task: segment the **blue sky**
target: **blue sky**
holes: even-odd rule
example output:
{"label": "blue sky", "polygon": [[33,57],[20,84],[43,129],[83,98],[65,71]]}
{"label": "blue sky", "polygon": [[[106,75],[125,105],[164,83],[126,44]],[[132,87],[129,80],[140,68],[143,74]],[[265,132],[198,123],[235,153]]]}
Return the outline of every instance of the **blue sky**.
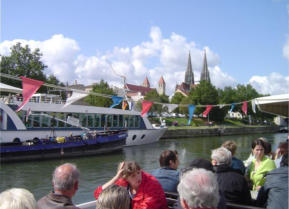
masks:
{"label": "blue sky", "polygon": [[[43,54],[43,61],[48,67],[47,72],[56,75],[61,81],[70,83],[74,80],[85,84],[89,84],[104,79],[113,85],[121,85],[121,79],[115,74],[126,75],[128,83],[141,84],[147,75],[152,87],[156,87],[159,77],[163,75],[167,85],[167,94],[171,95],[176,84],[184,81],[184,73],[186,68],[188,52],[191,52],[193,68],[196,80],[198,80],[202,64],[203,49],[206,49],[211,79],[214,85],[220,88],[242,84],[252,84],[260,93],[269,94],[288,93],[289,86],[288,63],[289,59],[288,16],[288,2],[284,0],[201,0],[168,1],[160,0],[156,1],[110,0],[103,1],[91,0],[57,0],[44,1],[28,0],[23,1],[9,0],[1,0],[1,32],[0,53],[5,55],[9,54],[9,48],[18,41],[33,48],[40,48]],[[109,63],[113,64],[114,72],[110,69]]]}

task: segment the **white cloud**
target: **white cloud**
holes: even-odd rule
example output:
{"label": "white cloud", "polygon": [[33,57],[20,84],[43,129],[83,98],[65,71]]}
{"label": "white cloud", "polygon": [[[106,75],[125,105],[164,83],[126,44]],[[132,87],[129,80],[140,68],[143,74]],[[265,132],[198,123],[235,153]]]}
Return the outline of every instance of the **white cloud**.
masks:
{"label": "white cloud", "polygon": [[288,93],[289,89],[289,76],[286,77],[278,73],[272,73],[268,76],[254,76],[249,80],[249,84],[251,84],[259,93],[264,94],[276,95],[277,94],[283,94]]}
{"label": "white cloud", "polygon": [[[188,54],[190,51],[192,66],[195,77],[195,81],[199,81],[201,71],[203,63],[203,51],[206,50],[208,64],[212,83],[218,88],[222,88],[228,86],[236,85],[237,81],[225,72],[222,71],[219,66],[220,60],[218,54],[212,51],[208,45],[200,49],[194,41],[189,41],[183,36],[173,33],[168,37],[163,37],[159,27],[152,27],[149,36],[148,40],[131,47],[123,48],[116,46],[110,51],[103,53],[99,53],[92,56],[84,56],[81,51],[76,41],[61,34],[54,35],[49,39],[44,41],[20,40],[5,41],[0,44],[0,54],[7,55],[10,53],[10,47],[18,42],[24,45],[28,44],[32,50],[38,47],[43,54],[42,61],[48,66],[47,73],[53,73],[60,81],[72,83],[75,79],[79,81],[77,82],[87,85],[98,82],[102,79],[114,85],[121,86],[123,79],[118,75],[125,75],[127,83],[137,84],[141,84],[147,75],[152,87],[157,87],[160,77],[163,76],[166,83],[166,94],[171,95],[174,91],[175,85],[183,82],[188,60]],[[269,93],[288,90],[288,78],[285,78],[278,74],[273,73],[268,77],[253,76],[249,82],[260,92]],[[289,61],[289,37],[283,50],[284,55]]]}

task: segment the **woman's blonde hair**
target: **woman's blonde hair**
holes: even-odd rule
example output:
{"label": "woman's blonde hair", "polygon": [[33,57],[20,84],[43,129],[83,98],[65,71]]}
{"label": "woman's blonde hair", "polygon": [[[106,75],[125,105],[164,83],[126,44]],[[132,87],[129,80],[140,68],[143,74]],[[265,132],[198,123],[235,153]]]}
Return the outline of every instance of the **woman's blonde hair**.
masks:
{"label": "woman's blonde hair", "polygon": [[127,190],[126,189],[126,188],[116,185],[112,185],[103,190],[99,196],[96,202],[96,209],[129,209],[130,207],[130,202],[131,200]]}
{"label": "woman's blonde hair", "polygon": [[[129,177],[130,176],[135,173],[141,169],[139,165],[134,161],[125,161],[123,167],[122,177],[125,178]],[[120,163],[118,167],[118,171],[119,170],[122,163]]]}

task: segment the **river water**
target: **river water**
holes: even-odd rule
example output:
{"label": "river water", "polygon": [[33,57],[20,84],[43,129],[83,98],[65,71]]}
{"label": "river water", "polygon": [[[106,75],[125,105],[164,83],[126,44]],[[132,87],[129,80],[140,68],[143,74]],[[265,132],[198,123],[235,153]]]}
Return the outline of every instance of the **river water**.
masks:
{"label": "river water", "polygon": [[72,201],[76,204],[94,200],[93,193],[94,189],[108,180],[115,175],[116,169],[119,162],[123,160],[133,160],[137,161],[144,171],[150,172],[159,167],[158,159],[161,152],[166,149],[175,149],[179,152],[180,168],[186,167],[192,159],[202,157],[210,160],[211,150],[217,148],[226,140],[233,140],[237,143],[238,147],[236,154],[237,159],[245,160],[249,156],[251,149],[250,147],[253,140],[261,136],[267,138],[272,145],[272,151],[276,150],[279,142],[287,139],[287,134],[277,133],[272,134],[256,134],[233,136],[203,137],[198,137],[182,139],[175,139],[161,140],[156,143],[132,147],[126,147],[121,151],[112,154],[90,157],[84,157],[76,159],[56,160],[7,164],[0,165],[0,191],[13,187],[25,188],[32,192],[37,200],[52,190],[51,181],[52,177],[52,173],[56,166],[66,162],[75,163],[81,171],[79,189]]}

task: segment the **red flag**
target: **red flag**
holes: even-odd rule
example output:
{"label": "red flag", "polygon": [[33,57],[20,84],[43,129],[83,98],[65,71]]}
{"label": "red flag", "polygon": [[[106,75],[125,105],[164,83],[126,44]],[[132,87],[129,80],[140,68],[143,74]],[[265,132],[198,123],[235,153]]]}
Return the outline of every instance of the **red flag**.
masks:
{"label": "red flag", "polygon": [[29,100],[32,96],[40,87],[44,82],[36,80],[35,80],[21,76],[20,78],[22,79],[22,89],[23,101],[19,106],[16,111],[16,112],[20,111]]}
{"label": "red flag", "polygon": [[142,116],[147,113],[153,104],[152,102],[147,101],[143,101],[142,104],[142,109],[141,116]]}
{"label": "red flag", "polygon": [[212,108],[214,106],[210,105],[208,105],[207,104],[206,109],[203,113],[203,117],[207,117],[207,116]]}
{"label": "red flag", "polygon": [[247,101],[244,101],[242,106],[242,110],[247,116],[247,104],[248,106]]}

